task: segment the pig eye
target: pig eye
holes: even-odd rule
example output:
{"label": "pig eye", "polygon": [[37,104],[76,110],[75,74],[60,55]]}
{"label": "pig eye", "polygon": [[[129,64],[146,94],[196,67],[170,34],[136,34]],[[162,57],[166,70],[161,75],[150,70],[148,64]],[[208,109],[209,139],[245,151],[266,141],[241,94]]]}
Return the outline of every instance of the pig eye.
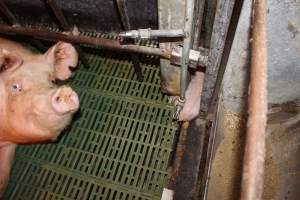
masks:
{"label": "pig eye", "polygon": [[15,92],[21,92],[22,91],[22,87],[21,84],[17,83],[16,83],[12,85],[12,90]]}

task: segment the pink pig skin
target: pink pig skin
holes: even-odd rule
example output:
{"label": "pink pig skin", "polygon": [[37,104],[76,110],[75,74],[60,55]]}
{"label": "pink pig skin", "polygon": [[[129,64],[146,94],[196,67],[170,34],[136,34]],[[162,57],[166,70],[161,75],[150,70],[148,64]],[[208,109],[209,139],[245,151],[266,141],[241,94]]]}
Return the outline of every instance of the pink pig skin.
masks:
{"label": "pink pig skin", "polygon": [[8,181],[16,144],[33,143],[55,140],[61,132],[71,121],[73,114],[79,109],[79,100],[77,94],[68,86],[57,87],[52,82],[55,78],[65,80],[69,78],[71,74],[69,67],[76,67],[78,60],[78,56],[76,50],[71,44],[60,42],[53,46],[44,54],[35,54],[29,51],[19,44],[12,41],[0,38],[0,136],[0,200],[3,195]]}
{"label": "pink pig skin", "polygon": [[179,115],[179,121],[189,121],[193,119],[198,116],[200,109],[201,97],[203,85],[204,76],[204,72],[198,71],[195,74],[195,75],[190,82],[185,94],[186,100],[182,110]]}

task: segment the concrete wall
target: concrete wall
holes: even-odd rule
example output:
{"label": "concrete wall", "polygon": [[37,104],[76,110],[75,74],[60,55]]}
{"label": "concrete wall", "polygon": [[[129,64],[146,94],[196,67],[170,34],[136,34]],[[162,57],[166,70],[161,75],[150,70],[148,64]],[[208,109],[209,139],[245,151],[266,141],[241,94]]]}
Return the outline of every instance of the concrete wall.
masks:
{"label": "concrete wall", "polygon": [[[267,150],[266,157],[264,194],[262,199],[300,199],[300,194],[297,188],[299,187],[300,161],[299,157],[300,141],[299,129],[300,125],[299,109],[300,87],[300,0],[268,0],[268,22],[267,26],[268,36],[268,102],[270,106],[268,119]],[[220,101],[220,108],[218,129],[216,138],[215,153],[212,168],[212,174],[209,187],[208,199],[239,199],[243,153],[246,132],[245,129],[247,112],[246,110],[247,104],[249,64],[249,37],[251,9],[251,1],[244,1],[241,15],[234,40],[223,82]],[[281,125],[285,123],[290,124],[290,121],[294,121],[293,125],[287,128]]]}

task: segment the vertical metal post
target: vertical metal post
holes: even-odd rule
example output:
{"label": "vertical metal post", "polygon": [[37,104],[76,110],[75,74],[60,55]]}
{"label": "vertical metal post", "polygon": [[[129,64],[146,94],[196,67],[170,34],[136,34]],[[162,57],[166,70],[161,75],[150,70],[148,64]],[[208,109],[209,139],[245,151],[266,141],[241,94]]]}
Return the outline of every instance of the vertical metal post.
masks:
{"label": "vertical metal post", "polygon": [[127,12],[126,6],[125,4],[125,0],[116,0],[117,5],[119,14],[120,16],[121,24],[123,27],[123,29],[127,31],[132,29],[130,23],[129,18]]}
{"label": "vertical metal post", "polygon": [[233,11],[235,4],[237,0],[217,0],[216,10],[212,33],[210,43],[209,59],[208,66],[206,69],[203,87],[203,94],[201,100],[201,110],[204,116],[208,114],[209,107],[212,101],[213,93],[216,83],[224,50],[225,45]]}
{"label": "vertical metal post", "polygon": [[249,95],[248,110],[249,114],[247,128],[247,134],[245,152],[244,156],[243,171],[241,198],[243,200],[257,200],[261,199],[263,190],[265,149],[265,137],[267,114],[267,73],[266,75],[267,64],[266,29],[266,0],[254,0],[254,8],[252,38],[251,69],[250,76]]}
{"label": "vertical metal post", "polygon": [[189,54],[191,46],[191,38],[193,26],[194,6],[194,0],[186,0],[185,9],[184,29],[184,31],[186,36],[184,40],[182,55],[181,69],[180,86],[180,98],[183,102],[185,98],[185,93],[187,86],[187,78],[189,58]]}
{"label": "vertical metal post", "polygon": [[19,25],[15,17],[12,12],[11,12],[3,1],[4,0],[0,0],[0,11],[3,15],[9,24],[13,26],[19,26]]}
{"label": "vertical metal post", "polygon": [[55,0],[47,0],[47,4],[51,7],[51,9],[53,12],[55,16],[59,22],[61,27],[66,31],[73,31],[70,29],[72,29],[71,27],[64,16],[62,12],[57,4]]}
{"label": "vertical metal post", "polygon": [[194,50],[198,50],[200,45],[200,40],[202,27],[203,19],[204,14],[205,0],[195,0],[195,6],[194,21],[195,25],[194,26],[195,28],[194,33],[193,48]]}
{"label": "vertical metal post", "polygon": [[[116,2],[122,26],[125,31],[131,30],[132,27],[131,26],[127,11],[126,6],[126,0],[116,0]],[[143,76],[139,60],[138,55],[134,54],[131,54],[131,58],[135,72],[139,81],[143,81]]]}

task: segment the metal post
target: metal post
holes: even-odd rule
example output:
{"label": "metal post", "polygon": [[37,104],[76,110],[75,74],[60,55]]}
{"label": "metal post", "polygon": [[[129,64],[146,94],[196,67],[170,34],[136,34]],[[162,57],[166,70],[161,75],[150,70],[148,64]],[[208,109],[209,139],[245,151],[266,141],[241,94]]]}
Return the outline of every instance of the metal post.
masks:
{"label": "metal post", "polygon": [[187,72],[189,61],[189,54],[191,46],[191,38],[193,26],[194,6],[194,0],[186,0],[185,11],[184,27],[184,31],[186,36],[184,39],[183,49],[182,54],[181,68],[180,87],[180,97],[181,101],[184,101],[185,97],[185,93],[187,85],[187,76],[188,70]]}
{"label": "metal post", "polygon": [[0,0],[0,11],[3,15],[9,24],[13,26],[19,26],[19,24],[16,19],[12,12],[11,12],[3,1],[4,0]]}
{"label": "metal post", "polygon": [[71,35],[67,35],[62,33],[54,32],[47,31],[34,28],[25,27],[12,27],[5,25],[0,25],[0,33],[13,34],[17,34],[25,36],[31,36],[40,39],[51,41],[63,41],[73,43],[77,43],[100,46],[104,48],[109,49],[128,52],[148,54],[151,55],[158,56],[169,59],[171,58],[171,51],[164,49],[148,47],[144,46],[134,45],[121,45],[119,41],[101,38],[90,37],[78,35],[79,36]]}
{"label": "metal post", "polygon": [[129,19],[127,12],[126,6],[125,4],[125,0],[116,0],[117,8],[118,6],[118,11],[120,16],[121,24],[122,25],[124,30],[129,31],[127,30],[131,30],[131,27]]}
{"label": "metal post", "polygon": [[247,134],[245,152],[244,156],[243,171],[241,198],[243,200],[257,200],[261,199],[263,190],[265,149],[265,136],[267,115],[267,73],[266,75],[267,64],[266,29],[266,0],[254,0],[254,8],[252,37],[253,39],[252,44],[251,65],[249,92],[248,112],[249,114],[247,128]]}
{"label": "metal post", "polygon": [[217,0],[216,10],[212,33],[210,42],[209,61],[208,60],[209,66],[206,71],[205,75],[203,87],[203,94],[201,100],[201,110],[203,115],[206,116],[208,113],[209,108],[211,104],[213,96],[213,92],[215,88],[220,68],[220,64],[223,56],[225,44],[226,42],[232,15],[235,3],[238,1],[236,0]]}
{"label": "metal post", "polygon": [[119,34],[120,37],[136,39],[147,39],[168,38],[180,38],[185,37],[185,34],[183,30],[181,29],[162,30],[153,30],[149,28],[149,29],[130,30],[130,31],[123,32]]}
{"label": "metal post", "polygon": [[47,3],[50,7],[57,20],[58,20],[61,27],[66,31],[71,31],[72,28],[71,27],[67,21],[61,10],[57,4],[55,0],[47,0]]}
{"label": "metal post", "polygon": [[[123,28],[123,29],[127,31],[131,29],[131,25],[129,19],[126,7],[125,0],[116,0],[116,2],[118,10],[120,16],[121,24]],[[143,76],[142,71],[139,60],[138,55],[134,54],[131,54],[131,58],[135,72],[139,81],[143,81]]]}

